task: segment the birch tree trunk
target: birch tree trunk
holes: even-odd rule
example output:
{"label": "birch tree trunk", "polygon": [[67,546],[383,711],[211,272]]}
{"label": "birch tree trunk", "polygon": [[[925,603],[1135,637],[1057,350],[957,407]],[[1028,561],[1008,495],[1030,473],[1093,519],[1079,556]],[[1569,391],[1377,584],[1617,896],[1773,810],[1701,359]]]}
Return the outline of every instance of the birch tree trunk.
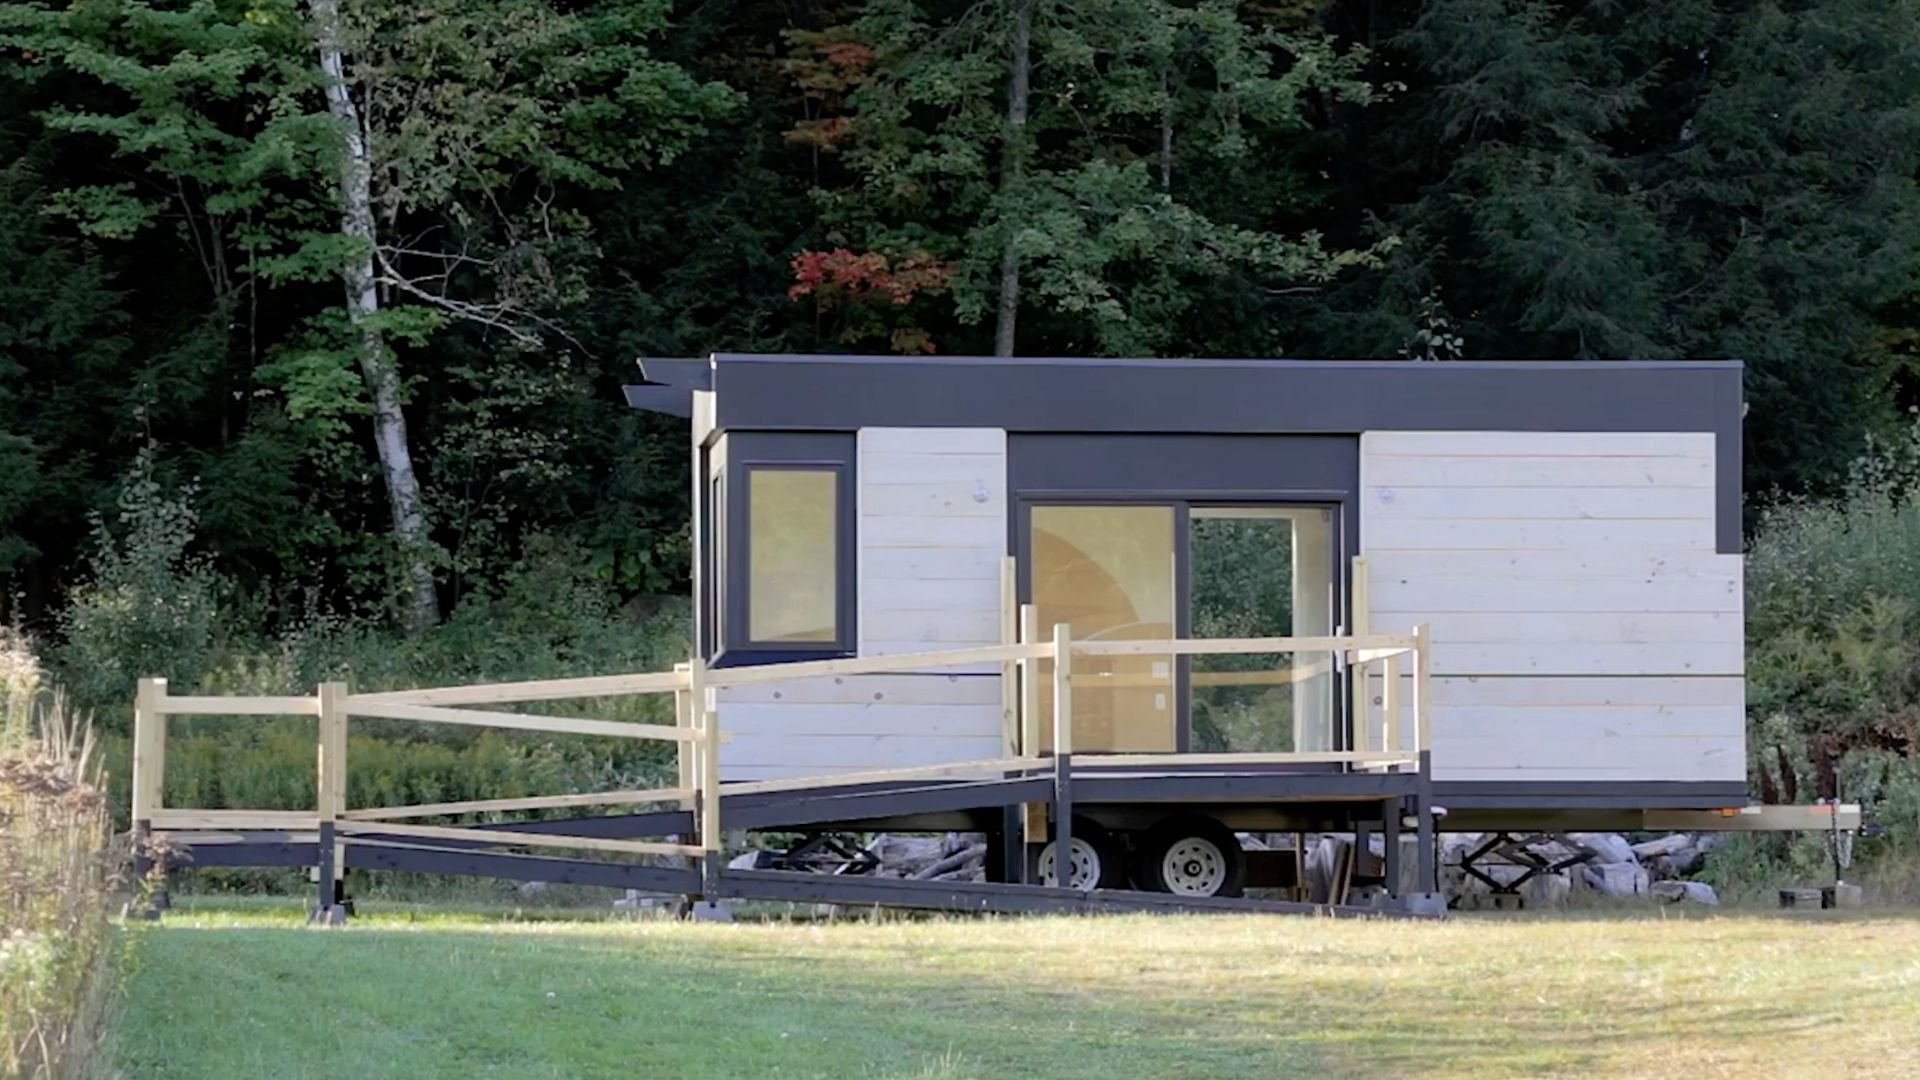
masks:
{"label": "birch tree trunk", "polygon": [[[1002,167],[1002,198],[1017,195],[1025,177],[1026,142],[1025,131],[1029,108],[1031,71],[1030,52],[1034,0],[1012,0],[1014,19],[1007,111],[1008,135]],[[1012,356],[1015,352],[1017,319],[1020,296],[1020,267],[1016,241],[1017,223],[1009,220],[1000,266],[1000,293],[995,331],[995,356]]]}
{"label": "birch tree trunk", "polygon": [[421,490],[413,466],[401,402],[400,378],[375,320],[381,306],[374,267],[375,226],[367,136],[344,75],[344,29],[339,0],[310,0],[330,114],[340,128],[343,143],[339,181],[342,233],[359,243],[359,249],[343,269],[346,304],[361,369],[372,399],[375,441],[389,502],[393,530],[404,564],[409,596],[408,616],[411,629],[430,627],[439,620]]}

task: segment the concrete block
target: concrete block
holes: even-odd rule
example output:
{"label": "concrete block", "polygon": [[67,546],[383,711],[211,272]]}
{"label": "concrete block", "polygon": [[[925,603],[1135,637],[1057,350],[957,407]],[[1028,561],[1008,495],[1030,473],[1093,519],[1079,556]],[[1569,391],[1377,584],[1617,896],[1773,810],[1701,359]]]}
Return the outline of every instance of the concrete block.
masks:
{"label": "concrete block", "polygon": [[1410,893],[1400,899],[1403,911],[1411,914],[1444,917],[1448,914],[1447,898],[1444,894],[1435,892]]}
{"label": "concrete block", "polygon": [[1839,882],[1822,890],[1822,907],[1839,909],[1856,909],[1864,906],[1864,894],[1861,886],[1843,882]]}

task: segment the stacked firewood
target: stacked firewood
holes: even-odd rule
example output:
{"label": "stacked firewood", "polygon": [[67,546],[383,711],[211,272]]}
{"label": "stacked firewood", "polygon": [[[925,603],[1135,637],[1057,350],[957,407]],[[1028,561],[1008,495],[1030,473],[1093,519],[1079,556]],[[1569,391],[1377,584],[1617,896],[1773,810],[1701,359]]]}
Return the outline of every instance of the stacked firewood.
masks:
{"label": "stacked firewood", "polygon": [[983,835],[974,833],[948,833],[943,836],[882,834],[876,835],[863,849],[879,862],[873,874],[881,877],[936,881],[983,881],[987,846]]}

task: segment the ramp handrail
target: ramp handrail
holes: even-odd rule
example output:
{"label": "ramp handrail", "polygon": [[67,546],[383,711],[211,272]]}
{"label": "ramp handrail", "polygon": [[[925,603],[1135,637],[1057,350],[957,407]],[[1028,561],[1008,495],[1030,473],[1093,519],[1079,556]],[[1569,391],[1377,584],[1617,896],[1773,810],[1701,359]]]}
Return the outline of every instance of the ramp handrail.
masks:
{"label": "ramp handrail", "polygon": [[[697,657],[666,672],[353,694],[344,682],[322,684],[313,696],[171,696],[165,679],[140,679],[135,704],[132,816],[136,833],[202,830],[317,831],[323,904],[341,873],[344,838],[377,836],[383,844],[461,840],[490,845],[517,845],[698,858],[708,887],[716,885],[722,864],[721,794],[772,794],[820,786],[999,775],[1053,768],[1060,812],[1070,805],[1074,661],[1080,657],[1327,652],[1352,673],[1355,706],[1351,747],[1318,751],[1146,754],[1096,752],[1080,757],[1081,765],[1112,766],[1323,764],[1348,769],[1418,770],[1428,745],[1430,636],[1424,624],[1409,634],[1357,634],[1290,637],[1079,641],[1065,624],[1053,626],[1048,640],[1038,640],[1032,605],[1020,608],[1020,640],[995,645],[884,656],[710,669]],[[1009,744],[1001,758],[845,774],[721,785],[718,690],[801,679],[915,671],[969,665],[999,665],[1020,675],[1021,692],[1007,690]],[[664,741],[675,746],[678,782],[672,787],[362,808],[347,807],[347,732],[351,716],[571,735]],[[313,811],[176,808],[164,805],[167,718],[178,715],[311,717],[316,720],[316,795]],[[613,840],[556,833],[531,834],[465,826],[391,825],[401,819],[545,809],[667,804],[696,813],[695,844]],[[460,707],[658,693],[675,695],[673,726]],[[1053,660],[1052,749],[1041,752],[1038,662]],[[1379,695],[1372,696],[1373,669],[1379,668]]]}

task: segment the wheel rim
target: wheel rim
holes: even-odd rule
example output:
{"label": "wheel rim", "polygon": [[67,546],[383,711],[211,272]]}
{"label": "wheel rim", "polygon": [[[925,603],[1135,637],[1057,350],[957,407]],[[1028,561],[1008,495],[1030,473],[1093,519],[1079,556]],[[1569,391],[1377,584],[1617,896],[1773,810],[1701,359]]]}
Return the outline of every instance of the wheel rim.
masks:
{"label": "wheel rim", "polygon": [[[1071,839],[1071,871],[1069,887],[1077,889],[1089,889],[1094,887],[1099,880],[1102,867],[1099,853],[1092,845],[1079,837]],[[1049,842],[1043,849],[1039,859],[1038,871],[1041,883],[1051,886],[1056,885],[1058,880],[1055,862],[1057,842]]]}
{"label": "wheel rim", "polygon": [[1187,895],[1210,896],[1217,894],[1226,882],[1228,867],[1226,856],[1218,845],[1202,837],[1187,837],[1176,841],[1167,848],[1161,863],[1162,879],[1170,892]]}

